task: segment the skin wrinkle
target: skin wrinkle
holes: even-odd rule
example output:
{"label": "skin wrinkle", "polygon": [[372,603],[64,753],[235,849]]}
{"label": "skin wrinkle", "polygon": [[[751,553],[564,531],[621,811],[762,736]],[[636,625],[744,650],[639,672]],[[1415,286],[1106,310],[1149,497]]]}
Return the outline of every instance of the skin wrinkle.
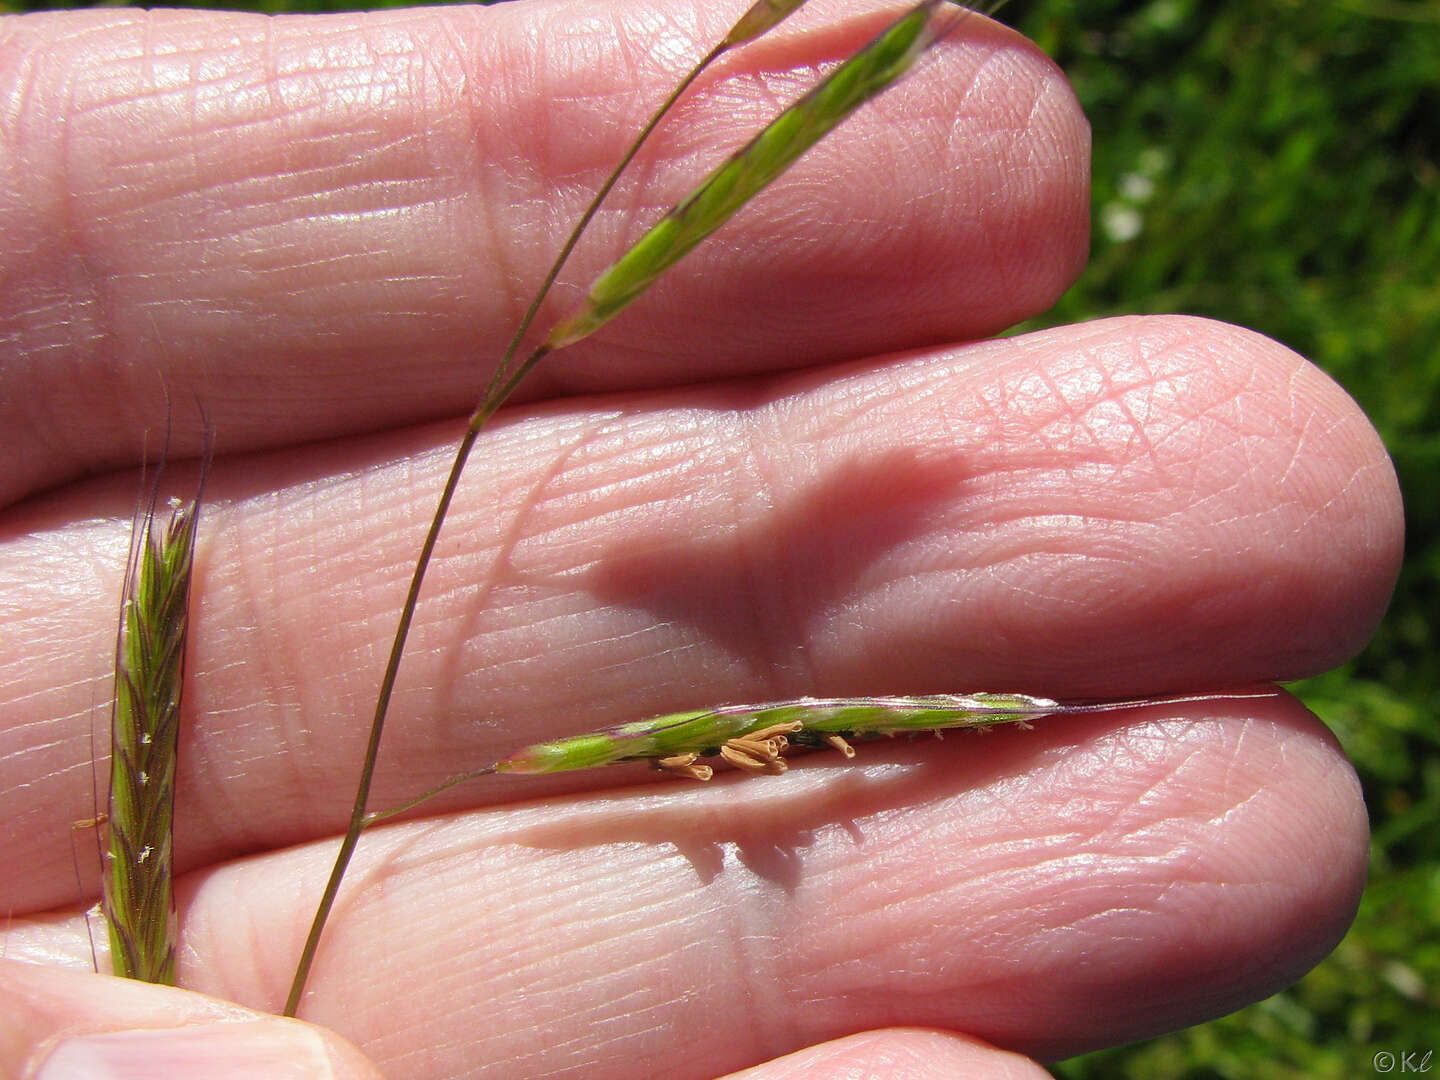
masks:
{"label": "skin wrinkle", "polygon": [[[602,947],[616,956],[617,968],[608,970],[602,980],[604,984],[626,989],[632,997],[642,994],[657,1002],[637,1011],[626,1002],[624,994],[603,989],[593,995],[596,1004],[574,1015],[581,1022],[568,1025],[581,1031],[610,1027],[617,1029],[614,1035],[601,1037],[602,1042],[631,1040],[645,1030],[644,1012],[651,1011],[667,996],[669,979],[656,979],[646,968],[654,966],[643,943],[649,941],[668,943],[675,935],[667,934],[664,923],[657,925],[645,908],[635,909],[629,904],[621,903],[622,913],[596,918],[594,914],[576,913],[575,926],[583,928],[590,947]],[[517,989],[517,1008],[524,1008],[526,998],[534,994],[537,988],[532,978],[521,977],[507,980]],[[558,989],[568,986],[567,972],[550,962],[550,979]],[[547,1038],[544,1044],[547,1054],[566,1045]],[[690,922],[683,906],[669,900],[669,906],[681,908],[681,922]],[[579,1043],[584,1037],[578,1033],[570,1042]]]}
{"label": "skin wrinkle", "polygon": [[[186,695],[189,725],[206,724],[211,753],[182,755],[177,776],[177,802],[185,812],[176,814],[176,867],[182,870],[193,864],[185,852],[205,847],[201,837],[230,835],[229,850],[237,852],[264,850],[263,829],[252,828],[251,801],[232,781],[250,774],[246,761],[263,766],[266,788],[293,792],[318,809],[321,799],[304,777],[305,748],[315,745],[310,737],[316,714],[289,696],[307,684],[295,662],[306,654],[307,635],[316,629],[308,619],[274,621],[275,610],[284,610],[288,591],[276,566],[298,565],[309,575],[314,569],[293,539],[253,530],[254,517],[211,505],[205,511],[213,537],[223,537],[238,550],[267,553],[264,559],[235,560],[215,551],[218,540],[207,541],[203,532],[197,548],[195,595],[205,596],[207,571],[218,561],[235,577],[225,586],[226,602],[244,613],[237,623],[227,622],[224,637],[266,641],[278,636],[285,643],[280,648],[238,649],[228,686],[252,686],[265,717],[280,745],[291,748],[292,753],[257,756],[246,750],[245,733],[255,726],[252,720],[233,718],[231,724],[220,724],[204,688],[220,671],[199,672],[189,664]],[[192,629],[192,651],[204,655],[207,629],[202,605]],[[302,510],[294,521],[314,520]],[[298,549],[287,559],[285,546]],[[222,638],[218,655],[227,655]],[[278,492],[265,501],[278,502]]]}
{"label": "skin wrinkle", "polygon": [[[744,591],[740,606],[750,624],[743,630],[758,647],[755,652],[761,664],[756,673],[769,695],[783,696],[781,687],[799,682],[816,685],[815,673],[809,663],[805,646],[808,621],[804,587],[797,582],[783,551],[784,533],[755,530],[748,545],[741,530],[738,548],[741,566],[736,576]],[[793,482],[795,474],[782,472],[782,460],[808,479],[814,469],[803,443],[785,448],[782,440],[772,441],[760,426],[768,407],[759,415],[748,413],[741,425],[741,436],[733,470],[734,521],[774,519],[787,481]]]}
{"label": "skin wrinkle", "polygon": [[[30,140],[30,145],[55,147],[57,185],[41,198],[53,211],[59,219],[55,233],[68,253],[63,259],[63,280],[54,285],[65,307],[65,322],[45,327],[63,329],[75,346],[73,357],[60,350],[61,342],[44,342],[53,347],[43,355],[47,371],[65,369],[61,377],[75,386],[90,386],[123,406],[132,404],[121,372],[94,371],[94,361],[116,337],[112,308],[104,300],[104,275],[96,272],[96,259],[85,244],[74,181],[79,150],[75,145],[76,98],[80,91],[80,72],[73,73],[63,82],[63,102],[54,114],[34,117],[36,127],[55,125],[58,130],[52,144],[42,139]],[[44,376],[36,378],[24,397],[28,407],[22,411],[20,445],[28,445],[32,436],[45,448],[36,461],[65,460],[71,451],[66,438],[74,425],[65,410],[65,401],[44,393]],[[17,351],[23,356],[29,343],[22,327]],[[104,414],[97,411],[92,420],[103,429],[107,422]],[[36,411],[44,416],[43,428],[36,420]],[[15,132],[17,143],[25,137],[24,131]],[[119,421],[110,419],[112,430],[119,427]],[[37,365],[29,370],[38,375],[41,370]],[[92,374],[100,385],[88,382]]]}
{"label": "skin wrinkle", "polygon": [[[1312,425],[1321,422],[1313,412],[1302,419],[1300,428],[1296,434],[1294,442],[1294,448],[1277,483],[1277,487],[1288,490],[1292,489],[1292,477],[1310,472],[1313,466],[1304,458],[1306,446],[1313,441],[1311,435]],[[1336,500],[1343,498],[1348,484],[1341,486],[1330,499],[1319,501],[1311,512],[1310,516],[1312,520],[1331,508]],[[1320,443],[1326,441],[1322,436]]]}
{"label": "skin wrinkle", "polygon": [[[886,228],[913,227],[921,240],[895,272],[910,270],[905,276],[923,290],[932,275],[921,271],[932,265],[944,265],[946,254],[938,239],[947,231],[972,237],[1004,276],[1010,274],[1009,260],[995,258],[997,248],[985,206],[964,205],[945,197],[931,185],[929,191],[919,187],[914,195],[898,202],[876,189],[868,203],[856,205],[857,216],[870,223],[887,222]],[[893,168],[922,182],[928,168],[909,150],[916,143],[941,146],[950,162],[950,169],[961,176],[973,163],[974,149],[966,147],[963,162],[957,158],[958,150],[947,136],[962,119],[971,117],[968,106],[976,87],[981,84],[999,48],[978,43],[971,51],[980,54],[962,80],[951,80],[961,96],[952,114],[916,118],[909,116],[902,105],[884,94],[869,106],[888,121],[882,134],[875,136],[864,155],[851,155],[855,162],[850,168],[865,168],[865,161],[886,160],[894,163]],[[932,304],[955,303],[950,290],[936,290]],[[992,116],[985,116],[980,140],[993,141]],[[1012,139],[994,155],[1002,164]],[[927,61],[923,59],[915,76],[923,78]],[[937,221],[947,221],[950,230],[938,228]],[[858,193],[866,190],[863,184],[851,184]],[[1009,293],[1008,281],[998,291]]]}
{"label": "skin wrinkle", "polygon": [[[663,24],[645,8],[606,11],[623,58],[605,68],[630,74],[628,78],[618,79],[602,99],[615,102],[614,123],[598,122],[591,116],[596,101],[591,70],[581,63],[570,65],[577,71],[587,71],[584,89],[577,89],[572,100],[588,113],[583,123],[556,125],[572,146],[569,157],[581,152],[594,160],[576,194],[574,210],[563,219],[572,220],[619,154],[635,117],[648,115],[664,96],[662,88],[673,85],[682,70],[705,53],[710,44],[701,42],[702,30],[666,19]],[[610,259],[623,252],[622,238],[637,239],[643,225],[683,194],[696,167],[696,154],[714,157],[714,140],[701,140],[695,150],[683,149],[687,145],[695,146],[695,125],[714,117],[724,122],[723,142],[729,142],[737,120],[716,100],[719,75],[712,72],[688,92],[671,118],[655,134],[587,233],[586,250],[605,252]],[[652,48],[658,24],[681,43],[671,50]],[[614,133],[609,143],[597,148],[595,132]],[[743,101],[747,109],[755,108],[753,97]],[[748,52],[745,63],[754,63]]]}
{"label": "skin wrinkle", "polygon": [[[543,46],[531,62],[535,69],[531,83],[549,87],[547,108],[537,111],[536,143],[542,150],[534,165],[537,175],[581,178],[589,191],[599,186],[593,178],[603,176],[614,162],[608,144],[602,151],[593,146],[595,132],[618,131],[631,115],[643,115],[652,106],[638,101],[649,82],[640,76],[625,34],[608,17],[597,10],[578,20],[547,20]],[[605,51],[604,39],[613,37],[619,41],[618,76],[598,90],[584,74],[602,65]],[[582,172],[573,164],[557,169],[559,162],[585,162]]]}
{"label": "skin wrinkle", "polygon": [[[786,1000],[791,996],[775,961],[786,953],[785,909],[804,866],[801,851],[811,834],[802,832],[782,877],[765,873],[763,862],[747,855],[747,850],[772,842],[771,831],[763,824],[749,836],[742,832],[722,845],[724,872],[717,885],[711,885],[709,908],[727,927],[720,938],[728,944],[726,955],[732,958],[730,983],[744,1029],[755,1039],[762,1058],[774,1057],[796,1042],[788,1030]],[[711,822],[720,827],[721,806],[729,804],[722,812],[732,821],[742,821],[747,793],[744,788],[732,785],[726,789],[724,803],[717,803]]]}
{"label": "skin wrinkle", "polygon": [[[1047,377],[1045,384],[1057,406],[1044,424],[1035,424],[1042,447],[1041,457],[1053,456],[1056,448],[1063,446],[1068,452],[1078,441],[1067,428],[1072,428],[1089,436],[1089,441],[1096,451],[1092,460],[1117,463],[1128,462],[1130,446],[1138,437],[1143,445],[1147,442],[1123,404],[1122,395],[1118,393],[1105,369],[1095,369],[1093,373],[1098,377],[1092,389],[1088,379],[1080,380],[1079,386],[1067,378]],[[1111,422],[1107,414],[1116,409],[1120,410],[1122,423]],[[1067,390],[1073,386],[1080,391],[1079,401],[1074,400]],[[1074,467],[1068,466],[1066,479],[1074,479]],[[1049,433],[1058,427],[1061,432],[1059,439],[1052,437]],[[1106,455],[1101,449],[1110,446],[1117,448]],[[1072,450],[1062,458],[1068,463],[1073,456]],[[1153,449],[1146,457],[1155,464]],[[1168,490],[1171,485],[1163,483],[1157,486]]]}
{"label": "skin wrinkle", "polygon": [[[1169,488],[1178,486],[1164,462],[1165,458],[1152,440],[1145,418],[1133,408],[1132,399],[1140,395],[1146,408],[1142,410],[1149,414],[1149,395],[1154,392],[1154,382],[1147,381],[1139,385],[1122,391],[1107,384],[1107,401],[1119,414],[1121,422],[1118,426],[1125,431],[1124,444],[1119,454],[1113,455],[1113,463],[1121,470],[1128,472],[1128,463],[1139,457],[1150,466],[1149,476],[1159,479],[1158,486]],[[1144,449],[1139,456],[1135,452],[1136,446]]]}
{"label": "skin wrinkle", "polygon": [[[455,641],[472,641],[480,637],[483,615],[490,605],[489,600],[505,587],[506,578],[517,579],[516,554],[533,538],[527,535],[526,523],[547,505],[545,491],[568,474],[567,466],[623,419],[624,413],[611,411],[584,423],[550,460],[550,464],[522,489],[521,497],[499,537],[494,555],[483,572],[463,574],[464,585],[459,588],[464,592],[467,614],[457,623]],[[446,679],[439,685],[457,687],[462,683],[464,649],[450,649],[450,661],[441,668]],[[447,711],[455,707],[453,691],[436,700],[436,707]],[[447,558],[442,547],[435,555],[441,565]],[[475,559],[461,555],[461,565],[472,565]],[[443,600],[453,596],[442,595]]]}
{"label": "skin wrinkle", "polygon": [[[1047,208],[1063,205],[1063,194],[1077,185],[1085,189],[1089,176],[1076,177],[1063,165],[1072,163],[1062,153],[1062,167],[1052,170],[1034,170],[1041,147],[1061,147],[1065,141],[1060,132],[1043,132],[1037,139],[1035,119],[1051,96],[1071,93],[1062,75],[1052,67],[1043,83],[1014,77],[1014,54],[999,49],[984,56],[971,79],[961,103],[960,117],[970,110],[972,97],[980,94],[991,111],[974,110],[986,117],[986,145],[999,145],[1003,152],[998,155],[1007,186],[1036,185],[1030,203]],[[1003,268],[1005,293],[1017,293],[1021,283],[1008,277],[1023,268],[1041,263],[1053,265],[1061,277],[1078,274],[1088,253],[1088,235],[1078,236],[1074,244],[1033,243],[1016,228],[1014,221],[993,223],[986,208],[993,199],[963,210],[980,224],[979,235],[988,252],[1017,249],[1025,254],[1012,265],[1005,259],[993,264]],[[994,101],[1002,102],[1002,115],[1013,115],[1033,84],[1025,122],[996,126]],[[974,151],[968,148],[963,157],[957,157],[955,144],[945,141],[953,169],[958,172],[971,168]],[[1017,88],[1000,95],[984,92],[996,85]],[[947,211],[958,218],[961,207],[954,205]],[[996,137],[1002,134],[1012,136],[1002,142]],[[1016,153],[1023,155],[1023,162],[1014,160]],[[1069,262],[1066,256],[1078,258],[1079,262]],[[1046,192],[1058,193],[1052,199]]]}
{"label": "skin wrinkle", "polygon": [[276,31],[278,24],[276,20],[267,20],[263,25],[259,65],[262,77],[262,88],[267,98],[271,114],[278,117],[286,115],[286,108],[281,91],[281,76],[280,45],[276,35]]}
{"label": "skin wrinkle", "polygon": [[[426,170],[421,170],[417,171],[413,171],[415,176],[419,177],[425,175]],[[408,140],[402,139],[397,139],[397,145],[403,145]],[[285,152],[288,152],[288,146]],[[307,169],[306,171],[311,171]]]}
{"label": "skin wrinkle", "polygon": [[[555,569],[573,565],[574,552],[564,550],[563,537],[577,534],[586,523],[607,518],[624,520],[626,513],[654,509],[662,513],[666,501],[656,496],[657,484],[679,492],[695,490],[688,480],[703,475],[711,464],[700,423],[679,409],[672,420],[662,425],[649,424],[644,417],[617,412],[589,428],[584,439],[575,443],[548,476],[555,493],[545,500],[533,500],[553,508],[559,524],[544,523],[524,538],[525,553],[532,558],[549,558]],[[637,427],[633,434],[626,432],[626,423]]]}
{"label": "skin wrinkle", "polygon": [[[965,1027],[984,1032],[1002,1032],[1013,1018],[985,1014],[984,1001],[989,994],[986,985],[998,994],[1008,981],[1002,976],[996,986],[996,979],[986,979],[983,971],[975,970],[966,977],[966,986],[972,986],[973,994],[965,996],[976,1004]],[[1018,917],[1013,922],[1038,942],[1057,936],[1062,941],[1066,935],[1062,927],[1054,932],[1034,937],[1035,924],[1046,924],[1044,909],[1031,909],[1031,920]],[[981,956],[1008,956],[1015,944],[1014,940],[1002,940],[998,942],[988,942],[983,935],[971,941],[972,949]],[[1107,943],[1121,938],[1119,930],[1111,929],[1106,932]],[[1052,949],[1040,948],[1038,955],[1047,955]],[[1132,941],[1139,945],[1143,940],[1137,937]]]}
{"label": "skin wrinkle", "polygon": [[[968,804],[982,799],[991,813],[980,816],[969,806],[955,820],[964,820],[964,840],[959,844],[971,851],[966,874],[953,887],[997,896],[1009,891],[989,883],[991,873],[982,867],[998,858],[1005,864],[1017,863],[1023,854],[1029,867],[1039,844],[1042,848],[1051,846],[1047,837],[1033,834],[1031,822],[1012,808],[1032,795],[1028,790],[1009,790],[992,782],[971,790],[961,798]],[[1078,795],[1074,812],[1057,805],[1057,819],[1072,822],[1089,814],[1097,817],[1096,828],[1082,838],[1071,832],[1064,834],[1066,856],[1053,862],[1062,865],[1072,861],[1089,862],[1088,850],[1112,847],[1127,833],[1120,807],[1138,808],[1146,804],[1146,794],[1173,784],[1176,774],[1196,751],[1192,751],[1137,793],[1114,794],[1117,811],[1099,811],[1089,794]],[[1117,752],[1135,742],[1122,734],[1080,755],[1068,754],[1047,765],[1032,763],[1028,773],[1016,773],[1013,782],[1025,788],[1042,782],[1047,789],[1063,778],[1062,788],[1044,796],[1050,805],[1067,790],[1082,793],[1094,791],[1094,774],[1103,774],[1112,782],[1109,790],[1116,791],[1113,755],[1102,755],[1107,746]],[[1178,735],[1165,741],[1165,747],[1186,741]],[[1125,755],[1126,768],[1133,770],[1137,763]],[[908,842],[897,836],[889,839],[893,845]],[[848,911],[855,906],[847,900],[842,904]],[[1005,875],[1013,872],[1008,867],[997,872]]]}
{"label": "skin wrinkle", "polygon": [[[1056,397],[1063,397],[1063,391],[1056,389]],[[1135,432],[1136,430],[1135,426],[1129,424],[1128,431]],[[1158,457],[1158,449],[1152,454],[1152,459]],[[1166,480],[1173,480],[1175,479],[1169,476],[1167,471],[1165,475]],[[1193,487],[1195,485],[1185,485],[1186,488]],[[1129,448],[1125,448],[1127,452]],[[1122,456],[1123,459],[1123,454],[1118,456]],[[1178,487],[1178,485],[1175,486]]]}

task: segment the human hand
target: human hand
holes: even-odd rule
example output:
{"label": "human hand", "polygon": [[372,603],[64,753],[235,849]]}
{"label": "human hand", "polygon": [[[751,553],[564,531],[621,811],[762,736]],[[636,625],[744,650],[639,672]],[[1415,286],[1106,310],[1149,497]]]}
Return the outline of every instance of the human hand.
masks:
{"label": "human hand", "polygon": [[[1084,263],[1088,132],[1058,72],[1010,33],[974,19],[906,82],[860,113],[599,337],[547,362],[477,449],[432,569],[386,737],[375,808],[540,738],[692,706],[797,695],[991,689],[1085,698],[1221,688],[1324,671],[1364,643],[1387,599],[1399,558],[1399,497],[1380,442],[1343,391],[1287,350],[1243,330],[1178,317],[1116,320],[979,345],[961,345],[1046,308]],[[415,553],[466,409],[567,228],[644,113],[735,14],[624,0],[603,9],[567,2],[279,20],[209,13],[88,12],[6,19],[3,348],[4,648],[0,820],[8,928],[3,975],[6,1068],[32,1068],[59,1036],[171,1028],[193,1073],[255,1075],[257,1053],[293,1063],[294,1075],[366,1076],[364,1062],[321,1029],[242,1015],[198,996],[74,973],[91,962],[80,911],[95,899],[94,870],[76,876],[71,820],[91,815],[94,714],[106,698],[138,457],[173,403],[176,457],[199,448],[188,404],[203,402],[218,441],[203,516],[177,818],[182,984],[263,1011],[278,1010],[347,811],[373,696]],[[1033,1065],[950,1032],[1051,1058],[1196,1022],[1280,988],[1328,952],[1348,924],[1365,873],[1365,819],[1354,776],[1324,728],[1289,698],[1157,707],[1043,722],[1034,731],[864,745],[854,765],[801,757],[785,778],[656,783],[643,768],[475,783],[428,807],[434,816],[368,832],[328,931],[300,1014],[351,1039],[390,1076],[517,1075],[808,1076],[883,1064],[887,1076],[1040,1075]],[[880,15],[818,8],[734,58],[662,130],[576,255],[569,298],[712,161],[878,27]],[[124,1043],[156,1056],[156,1035]]]}

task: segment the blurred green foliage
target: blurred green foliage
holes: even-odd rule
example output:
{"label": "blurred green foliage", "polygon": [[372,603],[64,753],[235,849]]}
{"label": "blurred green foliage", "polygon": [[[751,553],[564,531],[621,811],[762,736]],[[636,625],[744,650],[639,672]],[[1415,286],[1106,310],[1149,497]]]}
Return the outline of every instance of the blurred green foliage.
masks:
{"label": "blurred green foliage", "polygon": [[1434,1050],[1440,1072],[1440,654],[1440,169],[1440,4],[1321,0],[1038,0],[1003,12],[1064,67],[1095,129],[1093,264],[1042,324],[1120,313],[1182,311],[1246,325],[1284,342],[1321,366],[1350,391],[1376,424],[1396,464],[1407,507],[1407,557],[1392,609],[1372,645],[1350,665],[1295,688],[1339,736],[1360,772],[1373,825],[1371,880],[1355,926],[1334,954],[1293,988],[1229,1017],[1144,1044],[1087,1056],[1056,1067],[1065,1080],[1111,1077],[1249,1080],[1374,1076],[1374,1053]]}
{"label": "blurred green foliage", "polygon": [[[1259,1080],[1372,1076],[1374,1053],[1435,1050],[1440,1072],[1440,633],[1440,167],[1440,4],[1433,0],[1014,0],[1003,13],[1065,68],[1095,129],[1093,261],[1085,275],[1037,326],[1121,313],[1177,311],[1214,317],[1260,330],[1311,358],[1347,388],[1373,419],[1395,460],[1407,505],[1407,559],[1392,610],[1372,645],[1348,666],[1295,688],[1341,738],[1361,774],[1373,825],[1372,876],[1356,925],[1333,955],[1291,989],[1229,1017],[1142,1044],[1093,1054],[1055,1067],[1062,1080],[1109,1077]],[[305,0],[170,5],[274,11],[342,10],[399,4]],[[81,5],[0,1],[0,12]]]}

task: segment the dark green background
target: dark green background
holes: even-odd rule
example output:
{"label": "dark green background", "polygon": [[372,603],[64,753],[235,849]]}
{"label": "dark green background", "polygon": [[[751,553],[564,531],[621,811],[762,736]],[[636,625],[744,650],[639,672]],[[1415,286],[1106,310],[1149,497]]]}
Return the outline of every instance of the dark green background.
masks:
{"label": "dark green background", "polygon": [[[1276,338],[1317,362],[1351,391],[1375,422],[1395,461],[1405,495],[1408,533],[1405,569],[1390,614],[1371,648],[1345,668],[1297,688],[1337,733],[1360,770],[1374,830],[1369,887],[1355,927],[1331,957],[1290,990],[1219,1021],[1142,1044],[1068,1061],[1054,1070],[1068,1080],[1108,1077],[1219,1078],[1348,1078],[1374,1076],[1374,1053],[1436,1050],[1435,1071],[1440,1072],[1440,832],[1440,662],[1436,649],[1440,580],[1440,163],[1440,4],[1432,0],[1015,0],[1003,15],[1044,47],[1068,71],[1095,129],[1094,256],[1091,268],[1043,322],[1067,322],[1116,313],[1188,311],[1246,325]],[[182,5],[294,11],[398,5],[264,0],[257,3]]]}
{"label": "dark green background", "polygon": [[[1375,422],[1398,468],[1407,512],[1406,562],[1394,603],[1376,640],[1356,662],[1296,688],[1338,735],[1360,771],[1373,828],[1370,883],[1356,925],[1332,956],[1293,988],[1230,1017],[1133,1048],[1093,1055],[1055,1070],[1071,1080],[1105,1077],[1356,1078],[1375,1076],[1374,1053],[1435,1050],[1432,1070],[1440,1072],[1440,667],[1436,649],[1440,603],[1440,30],[1440,3],[1156,0],[1150,3],[1056,0],[1027,5],[1017,22],[1069,72],[1095,129],[1094,261],[1049,319],[1068,321],[1111,313],[1177,311],[1213,316],[1260,330],[1311,358],[1346,387]],[[1106,224],[1138,211],[1143,230],[1129,243],[1112,240]]]}

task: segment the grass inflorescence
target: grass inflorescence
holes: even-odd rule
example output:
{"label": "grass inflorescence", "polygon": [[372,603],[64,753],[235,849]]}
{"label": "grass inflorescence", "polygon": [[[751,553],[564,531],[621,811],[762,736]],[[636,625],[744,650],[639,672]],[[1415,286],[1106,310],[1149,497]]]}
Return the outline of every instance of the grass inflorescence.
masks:
{"label": "grass inflorescence", "polygon": [[748,773],[774,775],[787,771],[786,753],[793,749],[835,749],[848,759],[857,756],[849,740],[964,729],[985,729],[1009,724],[1025,727],[1038,718],[1187,703],[1272,698],[1280,693],[1271,687],[1075,704],[1021,693],[982,692],[909,696],[805,697],[764,703],[736,704],[662,715],[526,746],[488,766],[455,776],[403,805],[367,816],[367,825],[396,816],[451,788],[480,777],[498,774],[541,775],[645,760],[674,775],[702,781],[712,779],[714,768],[700,759],[713,757]]}
{"label": "grass inflorescence", "polygon": [[172,892],[174,795],[186,641],[199,503],[199,496],[189,501],[171,500],[163,526],[158,520],[154,496],[137,526],[127,571],[116,660],[107,851],[104,865],[103,900],[114,974],[150,982],[174,984],[176,927]]}

